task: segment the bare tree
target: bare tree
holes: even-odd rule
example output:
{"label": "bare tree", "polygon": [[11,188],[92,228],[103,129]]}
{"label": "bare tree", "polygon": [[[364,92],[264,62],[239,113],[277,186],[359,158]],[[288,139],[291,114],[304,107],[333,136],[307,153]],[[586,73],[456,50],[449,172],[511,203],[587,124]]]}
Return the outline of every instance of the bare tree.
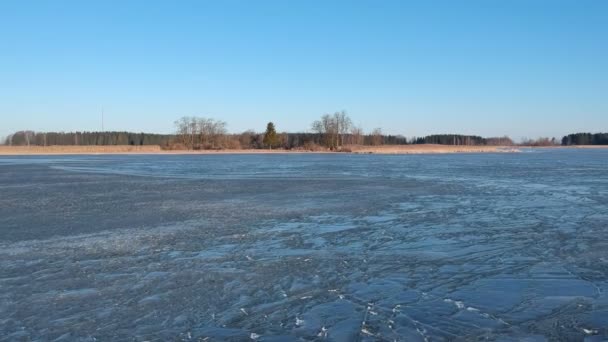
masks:
{"label": "bare tree", "polygon": [[226,122],[219,120],[214,120],[211,126],[210,139],[212,148],[224,147],[226,138],[227,131],[226,126],[227,126]]}
{"label": "bare tree", "polygon": [[505,146],[509,146],[514,145],[514,142],[507,136],[504,136],[500,137],[492,137],[486,138],[486,144],[488,145]]}
{"label": "bare tree", "polygon": [[194,148],[195,144],[195,135],[197,134],[198,128],[198,119],[195,117],[190,117],[188,123],[189,143],[190,148]]}
{"label": "bare tree", "polygon": [[555,144],[555,140],[551,140],[550,138],[546,137],[540,137],[536,139],[525,139],[522,141],[522,145],[527,146],[551,146]]}
{"label": "bare tree", "polygon": [[381,128],[376,128],[372,131],[371,136],[371,144],[374,145],[382,145],[383,141],[383,137]]}
{"label": "bare tree", "polygon": [[359,145],[363,145],[364,143],[364,136],[363,129],[359,127],[353,126],[351,129],[351,143],[354,144]]}
{"label": "bare tree", "polygon": [[348,133],[352,126],[352,121],[343,110],[342,112],[337,112],[332,115],[328,114],[323,115],[320,120],[313,122],[312,126],[312,130],[321,136],[321,139],[324,145],[333,150],[343,145],[344,141],[344,136]]}
{"label": "bare tree", "polygon": [[257,134],[252,130],[247,130],[239,135],[238,139],[242,148],[254,148],[254,143],[256,139]]}
{"label": "bare tree", "polygon": [[312,130],[320,135],[323,144],[332,149],[336,148],[337,144],[337,134],[336,125],[333,119],[329,114],[326,114],[321,117],[321,120],[314,121],[312,125]]}
{"label": "bare tree", "polygon": [[195,129],[197,137],[198,145],[203,147],[209,145],[211,126],[213,121],[209,119],[205,118],[196,118],[196,127]]}
{"label": "bare tree", "polygon": [[333,118],[335,122],[337,134],[339,135],[339,146],[342,146],[344,143],[344,137],[349,131],[352,126],[352,121],[347,115],[345,111],[343,111],[334,113]]}
{"label": "bare tree", "polygon": [[207,118],[196,118],[197,124],[195,130],[198,137],[198,143],[197,147],[205,149],[210,148],[214,149],[224,147],[225,143],[225,136],[227,132],[226,128],[226,124],[224,121]]}
{"label": "bare tree", "polygon": [[23,131],[23,136],[27,145],[28,146],[30,146],[32,144],[35,137],[35,132],[31,131],[27,130],[29,131]]}
{"label": "bare tree", "polygon": [[175,120],[176,132],[179,142],[189,149],[208,148],[214,148],[223,147],[225,138],[227,132],[226,127],[226,123],[223,121],[206,118],[194,117],[183,117],[176,121]]}
{"label": "bare tree", "polygon": [[178,137],[178,141],[182,144],[189,149],[193,148],[192,140],[191,135],[192,137],[191,126],[191,118],[186,116],[185,116],[173,122],[176,128],[176,133]]}

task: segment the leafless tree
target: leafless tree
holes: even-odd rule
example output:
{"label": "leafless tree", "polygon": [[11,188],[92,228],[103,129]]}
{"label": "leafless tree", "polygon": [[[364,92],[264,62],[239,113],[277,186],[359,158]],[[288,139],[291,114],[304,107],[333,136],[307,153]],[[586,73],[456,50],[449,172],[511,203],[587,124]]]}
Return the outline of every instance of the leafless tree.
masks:
{"label": "leafless tree", "polygon": [[254,148],[253,144],[256,139],[257,135],[253,130],[247,130],[239,135],[238,139],[241,146],[241,147],[246,148]]}
{"label": "leafless tree", "polygon": [[26,142],[27,146],[30,146],[33,141],[33,140],[35,136],[35,132],[31,131],[27,130],[29,131],[24,131],[23,134],[24,138]]}
{"label": "leafless tree", "polygon": [[323,115],[320,120],[313,122],[312,126],[312,130],[321,136],[321,139],[326,146],[333,150],[343,145],[344,141],[344,137],[349,131],[352,126],[352,121],[343,110],[342,112],[337,112],[332,115],[328,114]]}
{"label": "leafless tree", "polygon": [[364,144],[364,136],[363,129],[359,127],[353,126],[351,129],[351,144],[362,145]]}
{"label": "leafless tree", "polygon": [[192,138],[194,131],[191,131],[192,126],[191,124],[192,118],[185,116],[175,121],[176,133],[178,137],[179,142],[189,149],[193,149],[193,140]]}
{"label": "leafless tree", "polygon": [[195,117],[190,117],[188,123],[189,140],[189,144],[193,149],[195,146],[195,136],[197,135],[199,126],[198,125],[198,119]]}
{"label": "leafless tree", "polygon": [[523,139],[521,144],[525,146],[550,146],[555,145],[555,139],[551,139],[547,137],[540,137],[536,139],[529,139],[525,138]]}
{"label": "leafless tree", "polygon": [[211,148],[218,148],[223,147],[226,142],[226,135],[227,131],[226,127],[227,125],[225,121],[215,120],[211,125],[210,136]]}
{"label": "leafless tree", "polygon": [[331,149],[334,149],[336,146],[336,138],[337,134],[335,122],[329,114],[326,114],[321,117],[321,119],[313,122],[312,126],[312,130],[320,135],[323,143],[324,144]]}
{"label": "leafless tree", "polygon": [[192,117],[183,117],[176,121],[175,120],[176,132],[180,143],[181,143],[189,149],[202,148],[216,148],[223,147],[226,133],[226,123],[223,121],[206,118]]}
{"label": "leafless tree", "polygon": [[344,137],[349,131],[352,126],[352,121],[347,115],[345,111],[343,111],[334,113],[333,118],[335,122],[337,134],[339,135],[339,146],[342,146],[344,143]]}
{"label": "leafless tree", "polygon": [[486,143],[487,145],[500,146],[510,146],[514,145],[514,143],[511,138],[507,136],[503,136],[501,137],[494,137],[486,138]]}
{"label": "leafless tree", "polygon": [[381,128],[376,128],[372,131],[371,136],[371,144],[374,145],[382,145],[383,141],[383,137]]}

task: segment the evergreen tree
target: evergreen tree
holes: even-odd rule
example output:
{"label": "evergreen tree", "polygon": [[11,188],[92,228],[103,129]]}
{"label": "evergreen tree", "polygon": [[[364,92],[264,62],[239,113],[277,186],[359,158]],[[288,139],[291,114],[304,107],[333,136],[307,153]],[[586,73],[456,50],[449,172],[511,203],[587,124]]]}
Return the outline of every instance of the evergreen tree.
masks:
{"label": "evergreen tree", "polygon": [[279,140],[276,132],[274,124],[270,121],[267,125],[266,131],[264,135],[263,142],[265,146],[267,146],[271,149],[278,144],[278,140]]}
{"label": "evergreen tree", "polygon": [[588,133],[577,133],[575,134],[570,134],[562,138],[562,145],[608,145],[608,133],[594,133],[596,134]]}

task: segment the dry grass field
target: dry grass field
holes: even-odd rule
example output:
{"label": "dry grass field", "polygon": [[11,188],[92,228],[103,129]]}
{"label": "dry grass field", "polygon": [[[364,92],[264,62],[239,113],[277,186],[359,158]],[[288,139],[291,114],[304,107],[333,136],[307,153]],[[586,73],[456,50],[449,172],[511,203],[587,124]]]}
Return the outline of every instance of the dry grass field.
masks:
{"label": "dry grass field", "polygon": [[163,152],[159,146],[152,145],[148,146],[117,145],[119,146],[0,146],[0,155],[38,155],[55,154],[112,154],[131,153],[135,154],[140,153],[159,153]]}
{"label": "dry grass field", "polygon": [[[141,146],[120,145],[116,146],[6,146],[0,146],[0,155],[27,155],[68,154],[248,154],[271,153],[310,153],[309,151],[301,150],[287,151],[289,150],[257,150],[247,149],[225,150],[200,150],[196,151],[178,150],[163,150],[158,146]],[[453,153],[485,153],[508,152],[518,152],[516,148],[510,147],[488,146],[461,146],[439,145],[425,144],[427,145],[394,145],[372,146],[362,146],[354,145],[345,147],[344,151],[353,153],[370,154],[430,154]]]}
{"label": "dry grass field", "polygon": [[424,144],[420,144],[416,145],[393,145],[371,146],[349,146],[349,149],[354,153],[394,154],[433,154],[456,153],[485,153],[508,152],[518,152],[518,149],[513,147],[497,146],[458,146],[446,145]]}

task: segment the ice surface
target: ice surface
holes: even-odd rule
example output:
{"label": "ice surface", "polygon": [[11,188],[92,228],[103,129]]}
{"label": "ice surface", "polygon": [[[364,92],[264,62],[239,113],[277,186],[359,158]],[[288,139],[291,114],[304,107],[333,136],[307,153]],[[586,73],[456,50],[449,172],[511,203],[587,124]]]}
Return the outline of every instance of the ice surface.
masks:
{"label": "ice surface", "polygon": [[546,151],[515,154],[488,154],[387,156],[373,155],[249,155],[0,157],[0,340],[252,340],[261,341],[302,340],[365,341],[388,340],[420,341],[485,339],[502,341],[597,340],[608,339],[608,150]]}

